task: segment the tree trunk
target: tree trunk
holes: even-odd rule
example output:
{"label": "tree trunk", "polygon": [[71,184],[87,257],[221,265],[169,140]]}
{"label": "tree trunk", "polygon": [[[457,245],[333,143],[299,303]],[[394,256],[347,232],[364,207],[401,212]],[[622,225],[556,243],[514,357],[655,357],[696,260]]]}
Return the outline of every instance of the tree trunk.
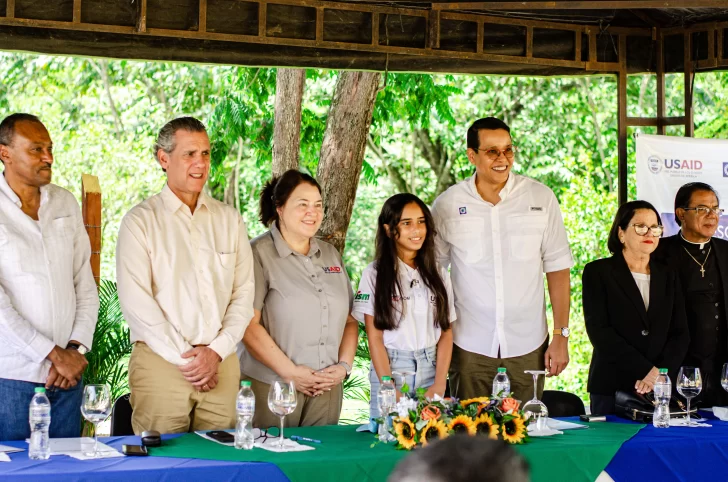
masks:
{"label": "tree trunk", "polygon": [[295,69],[277,68],[276,85],[272,166],[273,176],[279,176],[289,169],[297,169],[299,165],[302,100],[306,69]]}
{"label": "tree trunk", "polygon": [[381,77],[381,73],[344,71],[340,73],[330,107],[317,172],[317,178],[322,187],[325,207],[325,216],[319,233],[322,239],[333,244],[341,254],[344,250],[347,230],[351,216],[362,166],[372,115]]}

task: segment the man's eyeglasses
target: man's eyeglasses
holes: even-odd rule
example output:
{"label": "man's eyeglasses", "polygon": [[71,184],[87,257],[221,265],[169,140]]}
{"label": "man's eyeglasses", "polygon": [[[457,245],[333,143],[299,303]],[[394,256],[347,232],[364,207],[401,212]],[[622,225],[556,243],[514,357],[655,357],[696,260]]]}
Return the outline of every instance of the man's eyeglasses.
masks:
{"label": "man's eyeglasses", "polygon": [[278,439],[280,435],[280,431],[279,427],[274,426],[267,429],[254,429],[254,433],[255,441],[260,443],[265,444],[269,438],[272,439]]}
{"label": "man's eyeglasses", "polygon": [[724,213],[724,209],[718,208],[712,208],[704,206],[699,206],[697,207],[690,207],[682,208],[686,211],[696,211],[696,215],[697,214],[701,216],[706,216],[710,214],[714,214],[720,217]]}
{"label": "man's eyeglasses", "polygon": [[517,150],[516,146],[511,145],[502,150],[494,147],[492,147],[485,149],[478,148],[474,148],[475,151],[483,151],[487,157],[491,160],[495,160],[499,158],[502,154],[506,159],[510,160],[514,157]]}
{"label": "man's eyeglasses", "polygon": [[631,224],[633,227],[637,235],[642,236],[646,236],[649,230],[654,237],[660,237],[664,231],[664,227],[662,225],[648,226],[644,224]]}

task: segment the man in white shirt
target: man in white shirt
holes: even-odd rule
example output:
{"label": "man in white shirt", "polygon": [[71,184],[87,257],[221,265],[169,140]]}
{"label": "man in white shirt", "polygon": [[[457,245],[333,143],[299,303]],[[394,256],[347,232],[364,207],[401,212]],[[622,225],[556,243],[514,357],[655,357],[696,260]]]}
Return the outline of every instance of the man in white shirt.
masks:
{"label": "man in white shirt", "polygon": [[[573,262],[558,202],[552,191],[542,184],[511,172],[515,154],[509,127],[498,119],[490,117],[476,121],[467,132],[467,157],[477,170],[474,176],[451,187],[436,200],[432,210],[438,233],[436,240],[439,260],[444,267],[450,266],[458,322],[454,326],[454,345],[450,376],[453,393],[460,398],[490,396],[497,368],[506,368],[515,398],[525,401],[533,397],[533,380],[524,370],[549,370],[549,376],[559,375],[568,363],[568,331],[570,291],[570,269]],[[554,337],[549,345],[544,299],[543,272],[546,276],[554,317]],[[539,398],[543,388],[543,378],[539,379]]]}
{"label": "man in white shirt", "polygon": [[84,354],[92,344],[99,306],[97,291],[90,265],[91,248],[77,201],[70,192],[51,184],[53,164],[52,143],[49,133],[37,117],[27,114],[12,114],[0,122],[0,159],[5,167],[0,179],[0,440],[23,440],[30,436],[28,408],[36,388],[45,387],[52,409],[50,437],[79,437],[81,426],[82,375],[87,363]]}
{"label": "man in white shirt", "polygon": [[168,177],[162,192],[137,205],[122,219],[117,246],[117,279],[121,306],[135,343],[129,364],[133,430],[138,434],[148,429],[168,433],[231,428],[235,423],[235,401],[240,375],[235,349],[253,315],[254,284],[253,279],[253,259],[245,225],[237,210],[212,198],[203,191],[210,169],[210,142],[203,124],[190,116],[171,120],[160,131],[153,153]]}

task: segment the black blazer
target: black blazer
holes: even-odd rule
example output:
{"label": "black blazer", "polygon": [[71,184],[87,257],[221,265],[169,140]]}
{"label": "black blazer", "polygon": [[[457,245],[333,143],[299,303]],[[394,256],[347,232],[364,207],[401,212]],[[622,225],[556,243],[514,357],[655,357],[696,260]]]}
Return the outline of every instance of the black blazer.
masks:
{"label": "black blazer", "polygon": [[676,273],[654,259],[650,261],[650,287],[649,310],[645,310],[642,297],[623,256],[619,253],[609,258],[597,260],[586,265],[582,278],[583,306],[586,330],[593,346],[593,352],[588,381],[588,392],[613,396],[616,390],[632,391],[636,381],[644,378],[653,367],[668,368],[670,377],[674,381],[689,345],[689,335],[682,292]]}

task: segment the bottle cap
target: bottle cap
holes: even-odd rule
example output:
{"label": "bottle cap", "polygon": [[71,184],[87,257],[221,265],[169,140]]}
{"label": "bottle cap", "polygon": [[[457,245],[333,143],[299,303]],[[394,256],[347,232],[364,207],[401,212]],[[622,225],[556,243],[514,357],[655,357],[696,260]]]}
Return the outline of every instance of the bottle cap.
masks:
{"label": "bottle cap", "polygon": [[391,381],[391,377],[389,376],[383,376],[382,378],[382,382],[384,382]]}
{"label": "bottle cap", "polygon": [[45,393],[46,391],[47,390],[43,387],[37,387],[34,389],[35,393]]}
{"label": "bottle cap", "polygon": [[506,369],[505,367],[501,367],[497,369],[497,372],[500,373],[506,373]]}
{"label": "bottle cap", "polygon": [[660,368],[659,371],[660,374],[666,374],[668,373],[668,369],[666,368]]}
{"label": "bottle cap", "polygon": [[247,380],[244,380],[240,382],[240,386],[243,387],[251,387],[251,382]]}

